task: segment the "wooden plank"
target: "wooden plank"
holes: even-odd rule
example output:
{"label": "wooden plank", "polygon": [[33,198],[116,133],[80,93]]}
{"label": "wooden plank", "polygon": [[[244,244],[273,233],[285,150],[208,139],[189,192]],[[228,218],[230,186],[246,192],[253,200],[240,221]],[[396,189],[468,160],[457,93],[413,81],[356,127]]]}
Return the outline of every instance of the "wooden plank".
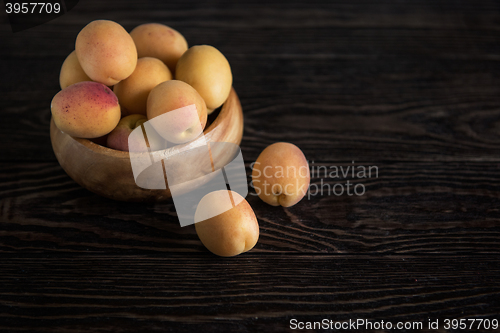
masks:
{"label": "wooden plank", "polygon": [[[105,18],[119,22],[129,30],[142,23],[149,22],[160,22],[173,26],[185,35],[190,45],[205,44],[217,45],[226,54],[298,53],[303,54],[352,54],[373,55],[377,54],[481,56],[498,55],[498,2],[490,1],[482,2],[480,6],[473,2],[437,1],[417,1],[410,3],[399,3],[391,1],[376,3],[365,2],[354,4],[348,1],[334,3],[289,1],[285,6],[261,1],[245,1],[235,4],[229,1],[187,1],[180,3],[164,2],[156,4],[127,2],[126,6],[118,6],[115,2],[87,1],[80,3],[67,14],[43,26],[16,34],[13,39],[8,26],[4,25],[0,35],[4,47],[0,51],[0,56],[22,56],[30,53],[25,41],[42,56],[51,55],[66,56],[73,48],[77,33],[91,20]],[[26,38],[14,38],[21,35]]]}
{"label": "wooden plank", "polygon": [[428,321],[438,319],[443,325],[444,319],[477,318],[498,319],[500,291],[497,281],[500,264],[498,256],[407,256],[279,255],[246,254],[230,260],[209,255],[195,254],[188,256],[165,255],[153,256],[120,255],[82,256],[66,255],[13,255],[2,255],[0,262],[0,330],[14,332],[36,327],[37,332],[66,332],[78,330],[87,332],[120,331],[192,331],[281,332],[289,330],[291,318],[301,321],[320,321],[325,318],[337,322],[361,319],[390,322],[421,322],[424,332],[444,332],[442,325],[439,330],[427,330]]}
{"label": "wooden plank", "polygon": [[[316,194],[313,187],[310,196],[291,208],[271,207],[260,200],[251,188],[247,198],[259,220],[261,235],[254,252],[353,253],[500,253],[499,205],[500,181],[497,163],[473,162],[448,164],[420,162],[416,163],[390,163],[379,165],[379,177],[369,179],[346,179],[323,178],[324,191]],[[0,250],[4,252],[57,252],[61,251],[84,252],[207,252],[198,239],[193,226],[180,227],[172,201],[157,204],[123,203],[102,198],[82,188],[68,177],[56,163],[30,164],[0,164],[0,184],[2,229],[0,233]],[[349,180],[353,183],[365,185],[365,194],[348,196],[345,184]],[[341,196],[338,187],[333,191],[334,184],[343,184],[345,191]],[[321,177],[315,176],[311,182],[321,187]]]}
{"label": "wooden plank", "polygon": [[[423,323],[422,332],[450,332],[443,327],[444,319],[500,319],[499,257],[500,247],[500,140],[499,136],[500,56],[499,2],[416,1],[412,2],[290,1],[285,6],[261,0],[228,1],[224,0],[147,2],[82,0],[71,12],[40,27],[12,35],[5,15],[0,17],[0,114],[0,273],[0,332],[138,332],[142,331],[203,332],[290,332],[290,321],[359,320]],[[231,259],[212,256],[197,238],[194,227],[180,228],[173,203],[154,204],[122,203],[101,198],[76,185],[56,163],[49,140],[50,100],[59,89],[58,76],[63,59],[72,51],[77,32],[90,21],[102,18],[115,20],[130,30],[138,24],[155,21],[171,25],[185,35],[190,45],[211,43],[228,57],[245,114],[245,133],[241,146],[249,175],[250,165],[267,145],[277,141],[291,141],[301,147],[313,167],[364,165],[378,166],[378,178],[356,179],[315,174],[312,185],[326,188],[347,182],[365,185],[365,195],[314,195],[291,208],[271,207],[250,193],[248,199],[258,218],[261,230],[259,242],[252,251]],[[439,329],[427,329],[428,319],[441,321]]]}
{"label": "wooden plank", "polygon": [[[423,62],[418,59],[374,59],[368,63],[362,59],[343,59],[304,57],[262,57],[255,59],[247,55],[230,58],[235,76],[235,86],[242,102],[245,118],[245,129],[242,147],[245,160],[253,161],[266,146],[277,141],[293,142],[303,149],[308,159],[321,162],[363,160],[373,163],[381,161],[451,161],[480,160],[500,162],[498,105],[500,68],[495,61],[444,60],[434,59]],[[4,119],[0,124],[0,139],[8,144],[3,145],[0,161],[54,161],[54,156],[49,139],[50,101],[59,88],[57,75],[62,59],[46,58],[40,72],[32,70],[40,60],[30,59],[26,67],[21,66],[22,60],[16,60],[14,68],[20,67],[19,73],[11,72],[12,81],[3,81],[0,97],[3,101],[2,114]],[[23,80],[31,75],[33,81],[43,85],[34,90],[21,88]]]}

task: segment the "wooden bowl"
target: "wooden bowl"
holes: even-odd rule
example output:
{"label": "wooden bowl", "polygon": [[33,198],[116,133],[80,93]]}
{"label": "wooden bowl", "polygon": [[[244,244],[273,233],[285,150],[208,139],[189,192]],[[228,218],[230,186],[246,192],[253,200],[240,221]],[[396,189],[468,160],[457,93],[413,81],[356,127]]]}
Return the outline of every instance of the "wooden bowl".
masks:
{"label": "wooden bowl", "polygon": [[[97,144],[87,139],[74,138],[58,129],[53,120],[51,120],[50,129],[50,135],[53,149],[58,161],[67,174],[80,185],[88,190],[105,197],[120,201],[153,202],[167,201],[171,196],[167,183],[166,190],[156,190],[144,189],[136,185],[133,173],[129,153],[108,148]],[[228,142],[240,145],[243,133],[243,115],[241,106],[238,96],[233,88],[215,120],[204,130],[205,137],[208,142]],[[185,145],[150,153],[159,158],[170,155],[181,149],[186,148]]]}

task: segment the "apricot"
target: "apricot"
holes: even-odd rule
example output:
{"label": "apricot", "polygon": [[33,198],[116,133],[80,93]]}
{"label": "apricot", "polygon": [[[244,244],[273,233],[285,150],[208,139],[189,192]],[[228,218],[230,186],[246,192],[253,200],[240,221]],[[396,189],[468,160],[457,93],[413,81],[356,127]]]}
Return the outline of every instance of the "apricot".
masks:
{"label": "apricot", "polygon": [[[107,147],[118,150],[125,151],[132,151],[137,152],[144,148],[143,144],[144,140],[142,137],[140,138],[134,136],[130,137],[132,131],[146,122],[147,120],[146,116],[141,114],[131,114],[121,119],[118,124],[107,136]],[[148,129],[146,131],[147,139],[147,143],[149,150],[154,151],[168,148],[166,147],[166,141],[155,132]],[[141,141],[131,142],[131,140],[140,140]],[[143,151],[147,151],[145,148]]]}
{"label": "apricot", "polygon": [[139,58],[144,57],[152,57],[157,58],[164,62],[173,73],[175,70],[177,61],[188,48],[188,45],[184,37],[177,31],[165,25],[157,23],[146,23],[138,26],[131,31],[130,34],[136,45]]}
{"label": "apricot", "polygon": [[161,83],[151,90],[147,102],[147,117],[155,130],[168,141],[178,144],[187,142],[192,140],[199,136],[205,127],[207,120],[207,112],[206,105],[203,99],[194,88],[184,82],[176,80],[172,80]]}
{"label": "apricot", "polygon": [[82,68],[79,62],[75,51],[72,51],[67,57],[63,63],[62,67],[61,67],[59,80],[61,89],[63,89],[75,83],[85,81],[92,81]]}
{"label": "apricot", "polygon": [[121,114],[120,108],[117,97],[108,87],[101,83],[89,81],[74,84],[58,92],[51,101],[51,110],[52,116],[57,127],[64,132],[72,136],[82,138],[97,138],[105,135],[112,131],[119,122]]}
{"label": "apricot", "polygon": [[178,80],[184,81],[194,87],[203,98],[205,100],[209,114],[224,103],[228,99],[232,84],[232,75],[229,63],[223,54],[213,46],[205,45],[193,46],[181,56],[177,64],[175,77]]}
{"label": "apricot", "polygon": [[136,66],[137,60],[137,51],[133,39],[121,25],[115,22],[106,20],[97,20],[91,22],[81,30],[76,39],[75,48],[78,59],[85,73],[93,80],[111,86],[126,78],[132,74]]}
{"label": "apricot", "polygon": [[172,79],[172,75],[169,69],[161,60],[150,57],[144,57],[138,59],[136,67],[133,73],[127,78],[114,85],[113,90],[119,99],[120,105],[128,110],[129,114],[147,114],[147,99],[150,92],[158,84]]}
{"label": "apricot", "polygon": [[[199,203],[195,213],[195,228],[198,236],[201,241],[208,250],[217,255],[226,257],[233,256],[249,251],[256,245],[259,237],[259,227],[257,219],[253,210],[247,201],[237,192],[225,190],[221,190],[212,192],[204,196]],[[204,216],[210,216],[216,214],[215,216],[205,219]]]}
{"label": "apricot", "polygon": [[271,145],[263,150],[252,167],[252,183],[259,197],[265,202],[273,206],[291,207],[300,201],[306,194],[309,188],[310,180],[310,176],[308,163],[302,151],[296,146],[290,143],[283,142],[279,142]]}

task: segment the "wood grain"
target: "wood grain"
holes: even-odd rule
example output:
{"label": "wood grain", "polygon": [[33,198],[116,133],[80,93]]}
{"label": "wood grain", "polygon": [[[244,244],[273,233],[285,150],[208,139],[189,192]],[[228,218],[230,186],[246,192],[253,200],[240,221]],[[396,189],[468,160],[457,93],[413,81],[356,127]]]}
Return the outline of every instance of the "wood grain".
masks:
{"label": "wood grain", "polygon": [[[286,5],[264,1],[241,0],[236,4],[226,0],[192,1],[161,3],[146,1],[135,3],[128,1],[120,6],[115,2],[103,2],[96,0],[86,0],[67,14],[41,27],[23,32],[24,37],[32,38],[29,43],[37,49],[39,56],[55,55],[64,56],[70,53],[65,50],[73,48],[76,35],[89,21],[104,17],[115,20],[129,30],[143,22],[159,22],[171,25],[182,31],[190,45],[204,44],[216,45],[226,54],[307,54],[311,55],[340,54],[373,56],[386,54],[457,57],[486,57],[498,55],[498,24],[497,16],[500,6],[497,1],[484,1],[479,5],[472,1],[414,1],[410,3],[400,3],[393,1],[351,3],[347,1],[328,2],[320,1],[289,1]],[[30,54],[18,38],[6,38],[0,56],[20,56]],[[4,36],[13,36],[6,25],[1,31]],[[59,41],[55,47],[48,48],[55,40]]]}
{"label": "wood grain", "polygon": [[[281,6],[249,2],[221,9],[228,3],[215,1],[194,5],[188,1],[184,6],[158,4],[153,17],[149,5],[128,3],[128,12],[116,11],[115,4],[90,1],[49,24],[16,35],[5,29],[0,30],[3,47],[0,56],[2,73],[6,73],[0,84],[4,120],[0,125],[0,139],[9,141],[0,160],[53,160],[48,137],[50,99],[58,90],[58,71],[66,55],[73,50],[77,32],[97,13],[107,13],[130,29],[143,22],[160,19],[183,32],[192,45],[202,43],[215,45],[229,58],[245,115],[245,136],[243,146],[245,157],[253,160],[265,146],[277,140],[291,141],[303,148],[312,159],[335,156],[341,159],[428,160],[487,159],[498,163],[499,143],[498,97],[500,93],[498,60],[500,40],[498,23],[494,18],[499,9],[495,1],[477,6],[464,2],[417,2],[412,5],[389,3],[354,6],[346,3],[328,4],[309,4],[291,3],[285,12]],[[260,121],[264,115],[268,121]]]}
{"label": "wood grain", "polygon": [[[500,253],[500,210],[498,206],[500,191],[499,165],[486,162],[449,163],[444,166],[440,163],[421,162],[417,163],[388,163],[379,165],[379,177],[368,179],[342,179],[313,177],[311,182],[319,187],[330,185],[332,190],[325,189],[316,195],[313,187],[310,196],[291,208],[270,207],[259,199],[251,188],[247,199],[255,211],[261,230],[261,236],[254,252],[345,253]],[[82,188],[61,171],[58,163],[0,164],[0,193],[5,199],[1,201],[0,209],[4,228],[0,232],[0,251],[10,252],[31,251],[119,252],[123,251],[154,252],[206,252],[192,226],[180,228],[173,202],[151,204],[118,202],[100,197]],[[361,196],[344,194],[339,196],[332,191],[335,184],[346,184],[347,180],[365,186],[366,193]],[[341,163],[336,165],[346,167],[351,163]],[[247,174],[251,173],[247,163]]]}
{"label": "wood grain", "polygon": [[[348,59],[340,60],[309,57],[277,58],[239,56],[231,59],[237,89],[243,106],[245,126],[242,148],[245,160],[253,161],[266,146],[277,141],[290,141],[302,148],[309,160],[332,161],[367,160],[375,163],[382,160],[397,161],[444,161],[484,160],[499,163],[500,150],[498,97],[500,93],[500,70],[497,61],[399,59],[395,58],[373,60]],[[18,61],[13,67],[21,67],[21,74],[14,86],[20,87],[22,78],[34,75],[34,81],[51,83],[34,91],[16,91],[6,82],[1,92],[4,121],[0,123],[0,138],[10,143],[2,148],[1,161],[54,161],[54,156],[49,140],[50,108],[51,97],[58,91],[57,71],[63,58],[57,60],[45,58],[31,61],[43,61],[51,70],[32,74],[22,69],[22,62]],[[255,73],[245,74],[250,62]]]}
{"label": "wood grain", "polygon": [[[498,318],[500,288],[497,283],[500,264],[498,257],[480,255],[472,257],[451,256],[377,256],[295,255],[291,256],[252,254],[245,254],[229,260],[208,255],[194,254],[188,257],[175,255],[149,256],[126,255],[76,256],[62,254],[56,257],[45,255],[22,255],[3,257],[0,261],[1,274],[0,279],[0,330],[14,332],[36,327],[38,332],[57,332],[152,331],[198,331],[277,332],[290,331],[290,318],[305,321],[320,321],[325,318],[335,321],[345,321],[366,318],[395,322],[417,321],[427,325],[429,319],[462,318]],[[441,330],[417,330],[425,332],[446,332],[441,325]]]}
{"label": "wood grain", "polygon": [[[148,331],[191,332],[288,332],[290,318],[306,321],[359,319],[426,322],[430,319],[500,318],[498,277],[500,264],[500,3],[496,1],[327,1],[288,1],[286,5],[261,0],[155,1],[81,1],[71,12],[40,27],[12,34],[5,15],[0,15],[0,113],[0,332],[133,332]],[[191,45],[210,44],[222,51],[229,60],[244,113],[244,134],[241,146],[247,170],[266,146],[280,140],[292,142],[301,148],[313,167],[378,166],[378,177],[366,178],[312,176],[313,187],[350,183],[365,185],[365,195],[314,195],[291,208],[269,207],[250,192],[248,199],[257,216],[261,230],[259,242],[251,252],[234,258],[218,258],[209,253],[198,239],[193,227],[180,228],[173,203],[155,204],[123,203],[104,199],[85,190],[68,177],[56,161],[49,139],[50,101],[59,89],[58,78],[61,63],[74,48],[75,35],[91,20],[104,18],[121,22],[129,31],[140,23],[162,22],[180,31]],[[424,328],[421,332],[453,332],[445,329],[431,330]]]}

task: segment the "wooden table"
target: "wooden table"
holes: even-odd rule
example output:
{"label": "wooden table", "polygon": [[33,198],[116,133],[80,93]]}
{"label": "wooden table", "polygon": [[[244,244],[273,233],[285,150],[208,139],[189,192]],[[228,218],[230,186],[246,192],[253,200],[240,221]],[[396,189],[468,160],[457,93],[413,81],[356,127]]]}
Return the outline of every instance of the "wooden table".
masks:
{"label": "wooden table", "polygon": [[[362,319],[378,322],[424,323],[419,331],[446,332],[445,319],[500,319],[500,42],[499,2],[411,1],[306,3],[270,4],[265,1],[112,1],[84,0],[64,16],[36,28],[12,34],[6,16],[1,14],[0,89],[1,110],[0,133],[0,332],[120,332],[124,331],[277,332],[291,330],[294,322],[329,320],[340,323]],[[313,176],[312,185],[363,184],[364,195],[312,195],[291,208],[270,207],[251,193],[248,197],[260,224],[260,240],[252,251],[234,258],[218,258],[207,251],[198,239],[193,226],[180,228],[172,201],[162,204],[123,203],[104,199],[78,186],[58,165],[49,140],[50,100],[58,91],[58,74],[64,58],[72,51],[77,33],[89,21],[103,18],[117,21],[129,30],[144,22],[162,22],[182,32],[190,45],[211,44],[227,55],[244,111],[245,127],[241,148],[248,168],[266,146],[277,141],[290,141],[301,148],[312,166],[378,166],[378,177],[365,178]],[[439,319],[439,330],[427,326]]]}

